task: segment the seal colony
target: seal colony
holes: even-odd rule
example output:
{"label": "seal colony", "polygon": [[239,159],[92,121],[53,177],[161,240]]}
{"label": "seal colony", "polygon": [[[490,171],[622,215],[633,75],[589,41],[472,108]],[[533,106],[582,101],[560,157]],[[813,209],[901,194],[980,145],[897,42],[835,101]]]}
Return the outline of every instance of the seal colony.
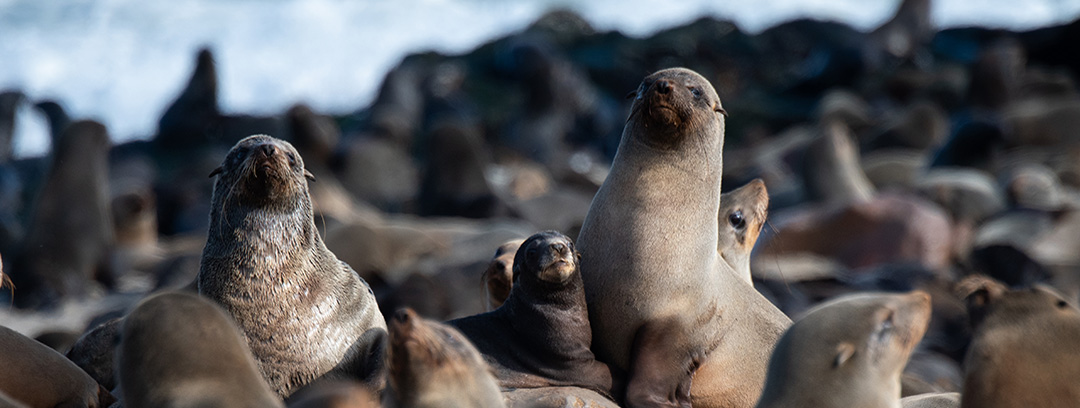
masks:
{"label": "seal colony", "polygon": [[290,143],[264,135],[253,135],[238,142],[211,176],[216,176],[207,242],[204,249],[197,281],[200,294],[216,301],[235,318],[266,380],[279,396],[287,396],[300,387],[318,378],[352,378],[381,390],[385,374],[384,354],[386,326],[370,287],[350,266],[340,261],[325,246],[316,228],[308,188],[310,173],[305,170],[303,160]]}

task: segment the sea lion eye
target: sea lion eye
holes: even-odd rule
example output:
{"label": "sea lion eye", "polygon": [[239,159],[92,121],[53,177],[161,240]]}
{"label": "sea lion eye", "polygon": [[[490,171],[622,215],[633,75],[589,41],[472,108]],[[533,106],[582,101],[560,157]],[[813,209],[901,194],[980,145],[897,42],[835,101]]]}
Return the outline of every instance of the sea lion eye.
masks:
{"label": "sea lion eye", "polygon": [[743,214],[741,210],[737,210],[729,215],[729,222],[734,228],[739,229],[745,228],[745,219]]}
{"label": "sea lion eye", "polygon": [[290,166],[295,166],[296,164],[296,158],[294,154],[292,153],[288,153],[287,158],[288,156],[288,161]]}
{"label": "sea lion eye", "polygon": [[694,98],[699,99],[701,98],[702,94],[702,92],[700,88],[694,87],[689,87],[690,91],[694,97]]}
{"label": "sea lion eye", "polygon": [[1058,300],[1056,306],[1061,309],[1067,308],[1068,304],[1066,301],[1062,300]]}

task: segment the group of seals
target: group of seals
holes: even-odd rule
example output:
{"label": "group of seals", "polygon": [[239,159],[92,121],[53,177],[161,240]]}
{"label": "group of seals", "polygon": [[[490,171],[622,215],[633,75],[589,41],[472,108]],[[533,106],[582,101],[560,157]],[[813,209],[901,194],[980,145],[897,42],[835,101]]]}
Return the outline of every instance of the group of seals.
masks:
{"label": "group of seals", "polygon": [[319,378],[353,378],[378,389],[382,388],[385,372],[384,354],[386,326],[370,287],[350,266],[340,261],[326,248],[316,228],[308,187],[308,173],[300,156],[289,143],[266,135],[253,135],[238,142],[211,176],[217,176],[212,197],[209,232],[198,276],[198,289],[200,294],[216,301],[236,319],[266,380],[278,395],[287,396],[299,387]]}
{"label": "group of seals", "polygon": [[899,407],[901,394],[901,374],[913,350],[927,329],[930,317],[930,297],[926,292],[917,291],[905,294],[868,293],[845,296],[825,303],[809,311],[789,328],[776,345],[769,363],[768,376],[757,408],[806,407],[822,408],[837,407]]}
{"label": "group of seals", "polygon": [[462,332],[484,356],[493,369],[500,386],[505,389],[562,386],[577,386],[608,395],[612,387],[611,369],[596,359],[590,348],[593,336],[589,324],[589,318],[579,266],[579,256],[572,241],[563,234],[553,231],[545,231],[533,235],[521,244],[513,258],[514,284],[509,297],[499,308],[493,311],[447,322]]}
{"label": "group of seals", "polygon": [[280,398],[272,392],[260,373],[235,323],[221,308],[204,298],[190,293],[166,292],[146,298],[128,314],[124,321],[117,359],[120,385],[124,406],[133,408],[148,407],[184,407],[207,406],[264,408],[262,407],[285,407]]}
{"label": "group of seals", "polygon": [[638,89],[611,170],[592,203],[577,241],[594,343],[597,358],[629,373],[625,403],[634,406],[689,404],[691,396],[695,406],[752,406],[761,391],[770,350],[791,321],[734,272],[718,253],[718,219],[725,112],[709,81],[689,69],[671,68],[647,76]]}

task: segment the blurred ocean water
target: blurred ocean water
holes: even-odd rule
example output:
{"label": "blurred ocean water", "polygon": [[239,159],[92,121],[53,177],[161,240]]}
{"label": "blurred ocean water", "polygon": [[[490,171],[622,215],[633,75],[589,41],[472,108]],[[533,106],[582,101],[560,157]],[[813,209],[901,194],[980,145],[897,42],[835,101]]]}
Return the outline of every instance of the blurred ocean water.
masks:
{"label": "blurred ocean water", "polygon": [[[115,141],[149,137],[155,132],[157,119],[184,85],[193,66],[195,50],[204,45],[212,47],[218,64],[220,101],[223,111],[259,114],[279,113],[298,101],[307,103],[317,110],[342,113],[358,109],[371,101],[385,73],[408,53],[429,50],[451,53],[465,52],[491,39],[520,29],[553,7],[575,9],[600,30],[618,29],[629,35],[642,36],[707,15],[735,21],[744,31],[757,32],[784,21],[804,17],[842,21],[866,31],[889,19],[899,0],[761,0],[750,2],[721,2],[713,0],[689,0],[661,3],[642,0],[596,0],[584,2],[549,0],[382,0],[360,1],[330,0],[63,0],[0,0],[0,89],[22,89],[33,101],[48,98],[60,101],[74,118],[90,117],[106,123]],[[970,25],[1016,29],[1028,29],[1068,22],[1080,16],[1080,0],[938,0],[933,6],[934,22],[941,28]],[[48,150],[45,121],[27,107],[20,111],[15,144],[17,155],[40,155]]]}

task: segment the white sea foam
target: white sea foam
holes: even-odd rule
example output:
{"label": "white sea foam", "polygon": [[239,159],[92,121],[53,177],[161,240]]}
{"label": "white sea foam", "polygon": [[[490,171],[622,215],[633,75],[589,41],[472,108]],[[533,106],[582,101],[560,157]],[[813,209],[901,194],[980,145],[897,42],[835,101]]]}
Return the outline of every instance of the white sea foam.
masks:
{"label": "white sea foam", "polygon": [[[657,7],[655,2],[642,0],[598,0],[583,2],[548,0],[383,0],[361,1],[331,0],[147,0],[0,0],[0,88],[20,88],[34,100],[50,98],[60,101],[75,118],[93,118],[105,122],[116,141],[147,137],[155,132],[157,118],[184,85],[191,70],[195,52],[202,44],[212,47],[218,64],[222,110],[258,114],[278,113],[296,102],[305,102],[322,111],[347,113],[369,103],[386,71],[408,53],[431,49],[449,53],[464,53],[487,40],[518,30],[552,7],[568,7],[579,11],[600,30],[617,29],[638,37],[706,15],[735,20],[743,29],[754,33],[782,21],[805,16],[843,21],[861,29],[870,29],[890,17],[897,1],[831,0],[759,0],[751,2],[720,2],[712,0],[684,0]],[[1080,13],[1080,0],[1030,0],[1019,10],[1013,0],[941,0],[934,3],[935,22],[942,27],[973,24],[1022,29],[1069,21]],[[23,156],[43,154],[48,143],[43,122],[24,110],[17,125],[16,152]]]}

